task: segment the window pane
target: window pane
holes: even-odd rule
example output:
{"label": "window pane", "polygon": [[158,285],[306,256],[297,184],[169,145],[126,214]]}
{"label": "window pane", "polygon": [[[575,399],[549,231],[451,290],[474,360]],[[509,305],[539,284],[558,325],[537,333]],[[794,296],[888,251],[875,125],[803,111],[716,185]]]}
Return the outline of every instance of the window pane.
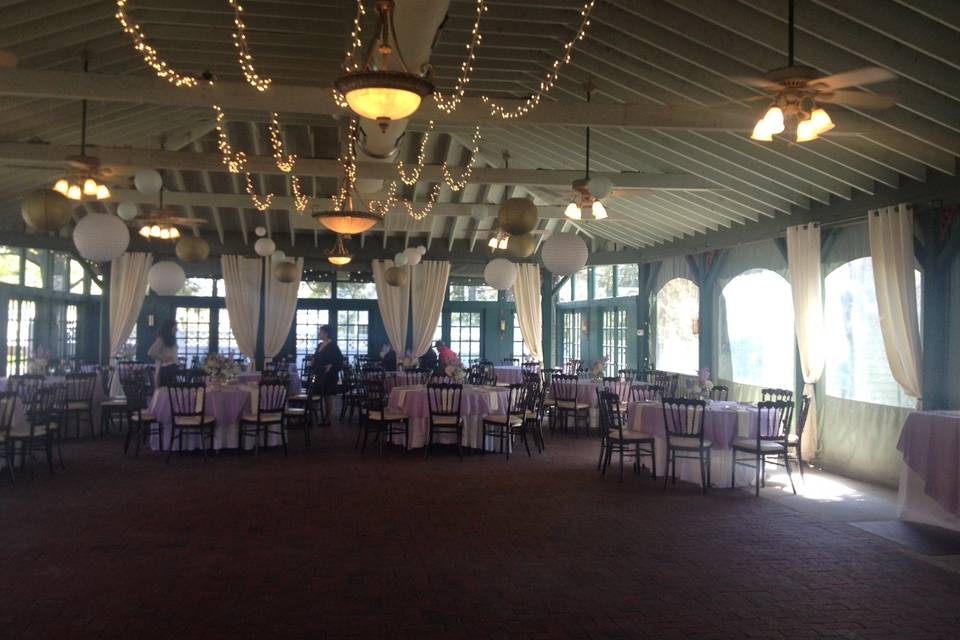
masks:
{"label": "window pane", "polygon": [[370,300],[377,299],[376,286],[373,282],[358,283],[338,282],[336,287],[337,291],[337,297],[340,299],[359,299]]}
{"label": "window pane", "polygon": [[620,369],[626,368],[628,347],[627,342],[627,313],[625,309],[608,309],[603,311],[602,322],[602,354],[608,358],[605,370],[605,375],[614,377]]}
{"label": "window pane", "polygon": [[451,285],[449,291],[449,299],[452,301],[474,301],[497,302],[499,298],[499,291],[486,285],[475,286],[461,285]]}
{"label": "window pane", "polygon": [[580,312],[565,312],[563,315],[563,341],[562,356],[564,363],[574,359],[581,359],[581,325],[582,317]]}
{"label": "window pane", "polygon": [[27,249],[25,255],[26,259],[24,265],[24,285],[29,287],[44,288],[44,283],[43,262],[46,258],[41,252],[31,249]]}
{"label": "window pane", "polygon": [[77,343],[78,306],[74,305],[67,305],[59,309],[60,335],[60,355],[61,359],[65,364],[76,360]]}
{"label": "window pane", "polygon": [[123,347],[121,349],[121,353],[117,355],[122,359],[136,359],[137,343],[137,325],[135,324]]}
{"label": "window pane", "polygon": [[594,267],[594,299],[600,299],[613,297],[614,290],[613,285],[613,265],[603,265]]}
{"label": "window pane", "polygon": [[558,302],[570,302],[573,300],[572,287],[572,278],[568,278],[567,280],[560,289],[558,293]]}
{"label": "window pane", "polygon": [[69,289],[68,284],[69,275],[68,274],[68,257],[64,255],[53,253],[52,256],[53,269],[52,278],[52,286],[54,291],[66,291]]}
{"label": "window pane", "polygon": [[298,294],[298,298],[303,299],[328,299],[332,298],[332,283],[328,281],[305,281],[301,280],[299,285]]}
{"label": "window pane", "polygon": [[520,326],[518,314],[514,312],[513,317],[513,344],[512,357],[521,359],[523,362],[532,360],[532,357],[526,347]]}
{"label": "window pane", "polygon": [[95,280],[91,279],[90,284],[90,295],[95,296],[100,296],[102,293],[101,287]]}
{"label": "window pane", "polygon": [[[303,358],[314,353],[319,342],[319,328],[329,323],[329,311],[324,309],[298,309],[296,316],[296,351],[298,367],[302,367]],[[344,348],[341,342],[339,347]]]}
{"label": "window pane", "polygon": [[224,279],[220,278],[215,280],[215,286],[216,284],[215,293],[216,297],[225,297],[226,287],[225,289],[225,284]]}
{"label": "window pane", "polygon": [[639,268],[637,264],[627,264],[625,265],[617,265],[617,296],[634,296],[639,294]]}
{"label": "window pane", "polygon": [[219,354],[227,355],[234,358],[241,356],[235,335],[233,333],[227,308],[220,308],[218,311],[218,349]]}
{"label": "window pane", "polygon": [[693,281],[683,278],[675,278],[666,283],[657,294],[656,303],[656,331],[655,362],[657,369],[691,375],[697,373],[699,361],[699,336],[694,333],[699,316],[699,288]]}
{"label": "window pane", "polygon": [[352,360],[359,355],[367,355],[369,351],[368,336],[369,313],[364,310],[339,310],[337,320],[337,342],[345,358]]}
{"label": "window pane", "polygon": [[[865,257],[846,263],[825,277],[825,327],[826,337],[825,390],[830,396],[870,403],[913,408],[916,400],[904,393],[890,371],[881,332],[871,258]],[[918,307],[921,299],[921,273],[915,270]]]}
{"label": "window pane", "polygon": [[176,295],[182,296],[201,297],[213,297],[214,293],[214,279],[210,278],[188,278],[183,287]]}
{"label": "window pane", "polygon": [[192,366],[195,359],[204,361],[210,350],[210,325],[211,317],[209,308],[191,307],[178,307],[176,311],[178,353],[179,358],[186,358],[187,366]]}
{"label": "window pane", "polygon": [[721,333],[721,373],[735,382],[766,387],[793,388],[795,376],[794,363],[794,330],[791,286],[783,277],[772,271],[764,269],[754,269],[742,273],[725,286],[722,293],[726,334]]}
{"label": "window pane", "polygon": [[0,247],[0,282],[16,285],[20,285],[20,251],[12,247]]}
{"label": "window pane", "polygon": [[76,294],[84,294],[84,281],[85,273],[83,267],[78,261],[71,259],[69,263],[69,292]]}
{"label": "window pane", "polygon": [[588,300],[588,269],[586,268],[572,275],[571,279],[573,290],[573,300],[576,301]]}
{"label": "window pane", "polygon": [[481,312],[451,312],[451,334],[450,347],[457,355],[465,367],[481,357]]}
{"label": "window pane", "polygon": [[7,375],[23,374],[28,372],[28,361],[33,356],[34,324],[36,316],[36,305],[33,301],[10,299],[8,303],[7,350]]}

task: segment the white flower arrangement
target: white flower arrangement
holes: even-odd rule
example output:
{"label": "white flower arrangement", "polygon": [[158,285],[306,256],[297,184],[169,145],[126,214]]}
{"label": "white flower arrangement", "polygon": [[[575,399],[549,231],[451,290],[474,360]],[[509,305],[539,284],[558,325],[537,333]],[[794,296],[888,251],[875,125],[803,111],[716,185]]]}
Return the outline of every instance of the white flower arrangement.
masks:
{"label": "white flower arrangement", "polygon": [[462,384],[467,377],[467,373],[463,368],[461,363],[458,359],[455,363],[449,364],[445,367],[444,372],[446,376],[458,383]]}
{"label": "white flower arrangement", "polygon": [[404,369],[414,369],[418,367],[419,363],[418,359],[408,354],[400,361]]}
{"label": "white flower arrangement", "polygon": [[224,383],[234,379],[239,375],[240,369],[234,359],[217,353],[209,355],[204,364],[204,370],[210,380],[216,383]]}
{"label": "white flower arrangement", "polygon": [[715,385],[710,379],[711,372],[707,367],[698,371],[698,378],[692,385],[691,390],[695,395],[702,396],[709,395]]}
{"label": "white flower arrangement", "polygon": [[593,364],[590,370],[590,374],[592,378],[597,379],[602,378],[609,360],[608,356],[604,356]]}

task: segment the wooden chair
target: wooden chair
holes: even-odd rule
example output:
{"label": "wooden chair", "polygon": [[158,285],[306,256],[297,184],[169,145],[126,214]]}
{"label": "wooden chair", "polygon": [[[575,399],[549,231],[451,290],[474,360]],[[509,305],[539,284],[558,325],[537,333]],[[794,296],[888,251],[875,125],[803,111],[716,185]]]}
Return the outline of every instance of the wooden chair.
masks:
{"label": "wooden chair", "polygon": [[306,380],[312,370],[314,357],[313,355],[305,355],[301,363],[300,371],[299,371],[301,379]]}
{"label": "wooden chair", "polygon": [[383,377],[370,376],[363,379],[363,399],[360,406],[360,415],[362,440],[360,452],[364,453],[368,438],[371,433],[375,435],[380,453],[382,453],[384,442],[394,435],[403,434],[405,439],[405,451],[409,446],[409,419],[405,414],[388,412]]}
{"label": "wooden chair", "polygon": [[631,384],[638,379],[639,375],[639,371],[636,369],[620,369],[618,372],[619,378]]}
{"label": "wooden chair", "polygon": [[64,468],[62,449],[60,442],[62,415],[65,403],[65,388],[63,384],[43,385],[35,391],[29,403],[25,405],[25,422],[12,425],[8,437],[9,446],[20,451],[20,462],[21,472],[25,469],[27,456],[29,453],[31,476],[35,474],[36,452],[41,450],[45,454],[50,474],[54,475],[53,452],[54,443],[58,445],[61,467]]}
{"label": "wooden chair", "polygon": [[581,370],[582,361],[578,359],[571,359],[564,364],[563,370],[563,374],[568,375],[578,375]]}
{"label": "wooden chair", "polygon": [[430,369],[424,368],[413,368],[415,369],[410,369],[404,372],[404,375],[408,384],[419,385],[426,385],[430,380],[432,373]]}
{"label": "wooden chair", "polygon": [[285,422],[284,427],[286,432],[293,431],[303,431],[305,448],[309,448],[311,444],[311,438],[312,428],[316,425],[318,410],[321,414],[324,410],[322,406],[322,397],[318,391],[319,379],[317,374],[310,372],[306,378],[302,378],[303,387],[297,395],[287,395],[287,405],[284,411]]}
{"label": "wooden chair", "polygon": [[200,440],[200,446],[203,458],[207,458],[207,449],[204,445],[204,438],[209,435],[210,449],[212,453],[214,445],[214,432],[216,425],[215,417],[206,415],[205,411],[206,389],[205,385],[196,383],[176,383],[167,387],[171,413],[171,434],[169,451],[167,459],[168,463],[174,451],[174,441],[178,443],[180,452],[183,452],[183,435],[197,434]]}
{"label": "wooden chair", "polygon": [[98,381],[96,374],[76,373],[66,375],[65,379],[67,398],[67,403],[65,415],[64,432],[72,421],[75,426],[75,437],[80,438],[81,423],[85,421],[89,424],[91,438],[95,436],[95,428],[93,420],[93,403]]}
{"label": "wooden chair", "polygon": [[[206,386],[207,380],[206,372],[202,369],[196,368],[191,369],[180,369],[176,372],[175,377],[177,384],[182,385],[197,385]],[[276,375],[276,371],[269,371],[265,369],[262,375]]]}
{"label": "wooden chair", "polygon": [[455,383],[430,383],[427,387],[427,391],[429,415],[429,426],[428,437],[425,449],[425,458],[431,455],[435,435],[455,435],[458,455],[463,461],[463,450],[462,446],[463,434],[462,397],[463,385]]}
{"label": "wooden chair", "polygon": [[637,402],[662,402],[663,397],[663,388],[657,385],[645,384],[633,384],[630,388],[630,400]]}
{"label": "wooden chair", "polygon": [[649,457],[651,461],[652,478],[656,480],[655,440],[653,436],[645,433],[624,430],[624,418],[621,410],[619,397],[614,393],[600,390],[601,442],[599,468],[604,476],[614,453],[619,454],[620,474],[620,482],[623,483],[624,457],[633,457],[634,472],[639,474],[643,457]]}
{"label": "wooden chair", "polygon": [[509,385],[508,404],[504,415],[487,415],[482,417],[482,429],[481,454],[485,454],[485,443],[488,436],[500,441],[500,452],[505,453],[508,460],[510,452],[512,436],[519,435],[526,449],[529,458],[531,453],[524,428],[527,408],[526,398],[527,388],[523,383]]}
{"label": "wooden chair", "polygon": [[536,361],[529,361],[521,363],[521,367],[524,373],[530,373],[539,375],[542,367],[540,362]]}
{"label": "wooden chair", "polygon": [[[793,401],[762,401],[758,403],[756,434],[754,438],[743,438],[734,440],[732,447],[733,451],[733,464],[731,470],[731,488],[735,488],[735,472],[738,465],[755,469],[755,494],[758,498],[761,486],[765,486],[765,467],[771,455],[776,459],[770,463],[785,467],[794,495],[796,495],[789,459],[789,440],[793,409]],[[738,453],[747,453],[748,457],[738,456]],[[780,458],[784,459],[782,463],[776,462]]]}
{"label": "wooden chair", "polygon": [[44,385],[45,381],[45,376],[36,374],[23,374],[10,376],[7,383],[7,390],[15,393],[23,402],[25,407],[29,407],[33,401],[35,396]]}
{"label": "wooden chair", "polygon": [[521,358],[502,358],[502,366],[521,366]]}
{"label": "wooden chair", "polygon": [[767,402],[772,401],[788,401],[792,402],[794,394],[792,390],[773,388],[765,388],[761,390],[761,401]]}
{"label": "wooden chair", "polygon": [[696,399],[664,398],[663,406],[667,451],[664,490],[666,490],[668,479],[672,484],[676,484],[676,459],[690,459],[697,460],[700,466],[702,490],[705,495],[711,483],[710,472],[710,454],[712,447],[712,442],[704,438],[705,401]]}
{"label": "wooden chair", "polygon": [[545,402],[545,387],[539,383],[539,377],[535,376],[531,380],[525,383],[527,387],[527,405],[524,417],[524,423],[523,428],[530,431],[533,435],[535,444],[540,454],[545,448],[543,432],[543,421],[545,413],[544,400]]}
{"label": "wooden chair", "polygon": [[286,431],[285,429],[288,388],[288,383],[278,379],[271,381],[262,379],[257,389],[258,403],[256,412],[252,412],[241,416],[239,424],[239,454],[243,454],[248,437],[252,436],[254,440],[254,456],[258,455],[261,439],[266,447],[269,436],[279,434],[285,456],[288,455]]}
{"label": "wooden chair", "polygon": [[104,400],[101,404],[101,409],[100,432],[101,436],[111,432],[111,428],[117,419],[119,419],[121,432],[123,427],[123,421],[126,414],[126,399],[123,397],[115,397],[111,396],[111,386],[113,377],[115,374],[119,375],[116,368],[112,367],[103,367],[99,369],[98,373]]}
{"label": "wooden chair", "polygon": [[722,401],[728,401],[729,397],[729,387],[722,385],[716,385],[710,390],[709,396],[711,400]]}
{"label": "wooden chair", "polygon": [[803,395],[801,400],[800,409],[797,419],[796,426],[796,432],[789,434],[787,439],[788,449],[795,450],[795,456],[791,459],[795,460],[800,471],[801,480],[804,480],[804,463],[802,457],[802,438],[806,423],[811,403],[811,396],[807,395]]}
{"label": "wooden chair", "polygon": [[147,387],[143,379],[133,376],[123,386],[125,397],[124,406],[127,429],[123,450],[125,456],[128,452],[131,441],[135,441],[135,458],[139,456],[141,442],[153,435],[157,435],[161,452],[164,446],[164,427],[148,410],[150,397],[147,393]]}
{"label": "wooden chair", "polygon": [[589,416],[590,404],[578,400],[579,380],[576,375],[563,374],[552,376],[551,387],[551,393],[554,403],[552,407],[551,428],[555,427],[558,420],[565,432],[570,418],[573,418],[574,426],[574,436],[578,437],[579,427],[582,421],[585,431],[589,435]]}
{"label": "wooden chair", "polygon": [[2,450],[5,462],[7,474],[10,480],[11,485],[15,485],[15,464],[14,445],[11,434],[15,412],[17,404],[20,400],[16,393],[12,391],[0,392],[0,447]]}

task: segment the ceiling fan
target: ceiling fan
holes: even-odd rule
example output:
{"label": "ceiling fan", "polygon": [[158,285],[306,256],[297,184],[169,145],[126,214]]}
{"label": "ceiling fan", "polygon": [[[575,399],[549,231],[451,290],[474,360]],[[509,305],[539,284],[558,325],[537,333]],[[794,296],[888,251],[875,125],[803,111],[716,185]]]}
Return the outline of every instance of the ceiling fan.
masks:
{"label": "ceiling fan", "polygon": [[890,95],[844,90],[848,87],[872,84],[887,81],[898,77],[892,71],[877,67],[867,67],[827,76],[810,67],[795,64],[794,57],[795,26],[794,13],[794,0],[788,0],[788,66],[767,72],[762,78],[744,77],[736,78],[742,83],[757,87],[771,95],[772,103],[764,115],[755,126],[750,138],[760,141],[771,141],[774,134],[782,133],[785,129],[785,118],[796,120],[796,142],[805,142],[817,139],[819,135],[834,128],[834,124],[821,103],[868,109],[884,109],[894,106],[898,99]]}
{"label": "ceiling fan", "polygon": [[[204,219],[177,216],[173,210],[164,207],[163,198],[165,189],[162,185],[159,192],[159,209],[148,213],[138,215],[128,222],[128,226],[140,226],[138,234],[147,239],[176,240],[181,237],[180,226],[194,228],[207,223]],[[161,185],[165,183],[165,174],[164,179]]]}

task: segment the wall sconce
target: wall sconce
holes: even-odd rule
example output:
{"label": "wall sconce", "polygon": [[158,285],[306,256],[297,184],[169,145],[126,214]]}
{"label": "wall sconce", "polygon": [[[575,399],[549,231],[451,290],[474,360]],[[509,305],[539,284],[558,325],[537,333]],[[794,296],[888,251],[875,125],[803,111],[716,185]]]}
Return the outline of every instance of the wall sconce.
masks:
{"label": "wall sconce", "polygon": [[700,323],[698,317],[692,320],[691,326],[691,330],[693,335],[698,336],[700,332]]}
{"label": "wall sconce", "polygon": [[589,329],[588,324],[586,320],[582,321],[580,329],[582,333],[587,333]]}
{"label": "wall sconce", "polygon": [[507,327],[506,326],[506,321],[502,316],[499,321],[499,330],[502,336],[506,331]]}

